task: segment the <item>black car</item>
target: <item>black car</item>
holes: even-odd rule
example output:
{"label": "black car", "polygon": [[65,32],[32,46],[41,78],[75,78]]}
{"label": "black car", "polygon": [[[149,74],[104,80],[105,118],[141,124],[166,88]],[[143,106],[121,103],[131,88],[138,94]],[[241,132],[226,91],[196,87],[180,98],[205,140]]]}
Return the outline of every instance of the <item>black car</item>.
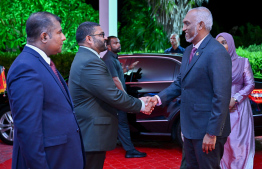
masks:
{"label": "black car", "polygon": [[[155,95],[170,85],[176,78],[179,73],[182,57],[181,55],[177,54],[172,55],[168,54],[134,54],[132,55],[119,55],[119,59],[123,67],[128,66],[135,61],[139,61],[138,65],[134,69],[129,71],[125,75],[127,89],[127,93],[135,97],[151,96]],[[137,114],[128,114],[131,132],[134,133],[139,133],[139,135],[149,135],[170,136],[180,144],[182,144],[180,122],[180,99],[179,97],[175,99],[166,107],[157,106],[150,116],[141,113]],[[8,144],[12,144],[13,140],[13,122],[9,106],[8,97],[4,97],[0,94],[0,139]],[[257,135],[261,134],[262,128],[262,78],[260,81],[256,78],[256,84],[255,88],[249,97],[253,112],[255,130],[255,134]]]}
{"label": "black car", "polygon": [[[180,66],[181,64],[182,56],[177,54],[173,55],[167,54],[134,54],[132,55],[120,55],[119,59],[123,67],[125,67],[136,61],[140,61],[139,62],[136,67],[125,75],[126,79],[127,93],[135,97],[151,96],[155,95],[170,85],[176,78],[179,73]],[[156,135],[171,136],[175,140],[181,145],[182,141],[181,137],[180,118],[180,98],[175,98],[167,107],[156,106],[154,110],[151,115],[145,115],[141,113],[129,115],[129,120],[131,132],[139,133],[141,135]],[[262,128],[262,82],[256,79],[255,84],[256,91],[255,89],[249,96],[254,116],[255,134],[261,134]]]}

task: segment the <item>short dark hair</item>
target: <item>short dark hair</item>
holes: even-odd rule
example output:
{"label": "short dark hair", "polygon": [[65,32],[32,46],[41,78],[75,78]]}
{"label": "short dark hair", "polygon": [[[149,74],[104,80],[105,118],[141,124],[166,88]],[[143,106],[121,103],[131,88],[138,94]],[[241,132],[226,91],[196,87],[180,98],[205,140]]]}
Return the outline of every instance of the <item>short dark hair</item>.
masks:
{"label": "short dark hair", "polygon": [[26,20],[26,25],[27,41],[30,42],[35,42],[36,39],[40,36],[42,32],[46,32],[50,37],[51,39],[52,35],[51,33],[53,24],[53,19],[57,20],[60,24],[61,23],[61,19],[57,16],[51,13],[47,12],[37,12],[32,14],[31,14],[27,21]]}
{"label": "short dark hair", "polygon": [[107,45],[111,45],[111,39],[114,38],[119,38],[115,36],[108,36],[107,39]]}
{"label": "short dark hair", "polygon": [[93,34],[95,29],[93,28],[101,25],[97,24],[99,23],[91,22],[85,22],[81,23],[77,29],[76,34],[76,40],[78,44],[84,42],[87,35],[91,35]]}

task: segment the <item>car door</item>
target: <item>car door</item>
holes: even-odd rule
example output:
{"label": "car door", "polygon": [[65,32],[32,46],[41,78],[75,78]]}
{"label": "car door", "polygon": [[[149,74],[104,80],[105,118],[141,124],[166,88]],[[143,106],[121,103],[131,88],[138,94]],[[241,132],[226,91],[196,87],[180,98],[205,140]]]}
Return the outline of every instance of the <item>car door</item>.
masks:
{"label": "car door", "polygon": [[[181,62],[171,57],[148,55],[140,55],[136,56],[134,55],[132,56],[123,56],[119,58],[120,61],[123,67],[129,66],[133,62],[139,61],[136,67],[132,70],[128,71],[125,75],[127,89],[127,93],[137,98],[147,96],[153,96],[161,91],[170,85],[176,78],[179,73]],[[176,99],[166,107],[156,106],[152,114],[148,116],[141,113],[132,115],[129,115],[129,122],[133,125],[133,130],[146,133],[150,132],[161,133],[170,133],[170,124],[175,111],[176,112],[179,111],[179,99]]]}

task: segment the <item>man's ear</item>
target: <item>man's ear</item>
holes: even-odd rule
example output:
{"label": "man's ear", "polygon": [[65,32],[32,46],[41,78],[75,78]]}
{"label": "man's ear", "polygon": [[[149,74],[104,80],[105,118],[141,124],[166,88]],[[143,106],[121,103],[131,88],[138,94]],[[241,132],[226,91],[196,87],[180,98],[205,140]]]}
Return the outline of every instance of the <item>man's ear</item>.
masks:
{"label": "man's ear", "polygon": [[111,45],[107,45],[107,49],[111,51]]}
{"label": "man's ear", "polygon": [[48,37],[49,39],[49,35],[45,32],[42,32],[40,36],[42,44],[43,43],[47,43]]}
{"label": "man's ear", "polygon": [[92,40],[91,36],[88,36],[88,34],[85,38],[86,43],[90,43],[88,44],[92,43],[93,40]]}
{"label": "man's ear", "polygon": [[203,29],[205,26],[205,24],[202,20],[199,24],[199,30]]}

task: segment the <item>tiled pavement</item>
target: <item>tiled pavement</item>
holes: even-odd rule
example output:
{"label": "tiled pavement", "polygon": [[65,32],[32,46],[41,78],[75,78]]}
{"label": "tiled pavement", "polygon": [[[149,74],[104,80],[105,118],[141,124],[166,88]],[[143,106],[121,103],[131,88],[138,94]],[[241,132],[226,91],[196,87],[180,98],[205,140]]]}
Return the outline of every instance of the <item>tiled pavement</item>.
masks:
{"label": "tiled pavement", "polygon": [[[162,141],[157,140],[153,141],[146,140],[146,141],[137,140],[133,142],[135,146],[139,151],[147,152],[147,157],[143,158],[132,158],[128,159],[124,157],[125,152],[119,144],[116,149],[111,151],[107,152],[104,169],[179,169],[182,153],[181,148],[177,145],[168,140]],[[12,146],[6,145],[0,141],[0,169],[10,169],[12,160],[11,158],[12,150]],[[262,136],[256,138],[256,151],[254,163],[254,169],[262,169]]]}

